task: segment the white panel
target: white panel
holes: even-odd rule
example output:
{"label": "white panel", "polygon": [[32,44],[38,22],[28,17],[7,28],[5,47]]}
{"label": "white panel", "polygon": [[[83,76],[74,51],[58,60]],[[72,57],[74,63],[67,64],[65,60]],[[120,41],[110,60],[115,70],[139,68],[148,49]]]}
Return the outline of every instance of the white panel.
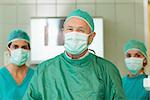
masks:
{"label": "white panel", "polygon": [[95,0],[77,0],[77,3],[95,3],[97,1]]}
{"label": "white panel", "polygon": [[37,15],[41,17],[47,17],[56,16],[56,11],[55,13],[56,9],[56,6],[54,5],[38,5],[38,14]]}
{"label": "white panel", "polygon": [[75,9],[75,4],[71,4],[67,5],[68,4],[64,5],[66,4],[62,5],[59,5],[58,3],[57,8],[57,16],[66,16],[72,11]]}
{"label": "white panel", "polygon": [[117,18],[116,19],[118,23],[126,23],[131,22],[135,23],[135,15],[134,8],[134,4],[129,4],[123,3],[125,4],[121,3],[123,4],[116,4],[116,16]]}
{"label": "white panel", "polygon": [[57,3],[75,3],[77,1],[75,0],[57,0]]}
{"label": "white panel", "polygon": [[17,14],[17,15],[18,20],[17,18],[18,21],[16,22],[21,23],[30,23],[30,17],[35,17],[36,15],[36,6],[34,5],[19,5],[17,11],[18,9]]}
{"label": "white panel", "polygon": [[21,3],[25,4],[23,3],[28,4],[32,4],[30,3],[35,4],[36,2],[36,0],[17,0],[18,3]]}
{"label": "white panel", "polygon": [[79,8],[79,9],[87,11],[91,16],[95,16],[95,4],[77,4],[77,8]]}
{"label": "white panel", "polygon": [[0,23],[16,23],[16,6],[8,5],[4,5],[6,6],[0,6]]}
{"label": "white panel", "polygon": [[[32,63],[38,63],[44,60],[46,60],[52,58],[61,53],[65,51],[64,50],[63,43],[64,43],[63,39],[63,35],[61,30],[62,24],[60,24],[60,22],[59,18],[43,19],[37,19],[39,18],[35,19],[37,18],[31,20],[31,49],[31,57]],[[97,33],[92,43],[89,47],[89,48],[93,49],[96,53],[96,55],[103,57],[103,21],[100,17],[100,19],[95,19],[94,22],[96,24],[95,27],[95,32]],[[39,53],[40,51],[40,55]],[[50,34],[51,33],[53,34]]]}

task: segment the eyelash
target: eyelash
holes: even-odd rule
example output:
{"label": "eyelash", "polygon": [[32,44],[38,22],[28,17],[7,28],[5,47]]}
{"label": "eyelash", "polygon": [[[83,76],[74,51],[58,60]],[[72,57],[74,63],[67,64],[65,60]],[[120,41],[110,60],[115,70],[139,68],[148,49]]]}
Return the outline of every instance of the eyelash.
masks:
{"label": "eyelash", "polygon": [[[16,45],[13,46],[14,49],[18,49],[19,47]],[[24,49],[28,49],[27,48],[26,46],[24,46],[20,48]]]}
{"label": "eyelash", "polygon": [[[133,57],[141,57],[141,55],[137,54]],[[128,59],[130,57],[132,56],[129,54],[127,54]]]}

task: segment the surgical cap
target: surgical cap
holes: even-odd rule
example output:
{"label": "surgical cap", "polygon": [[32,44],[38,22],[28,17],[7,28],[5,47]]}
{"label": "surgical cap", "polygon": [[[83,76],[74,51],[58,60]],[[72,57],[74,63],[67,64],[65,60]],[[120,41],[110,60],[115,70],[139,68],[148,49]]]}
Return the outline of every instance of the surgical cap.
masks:
{"label": "surgical cap", "polygon": [[124,46],[124,52],[127,53],[129,49],[130,50],[139,50],[147,59],[147,50],[143,42],[136,40],[129,40]]}
{"label": "surgical cap", "polygon": [[85,21],[89,26],[92,32],[94,32],[94,25],[93,18],[90,16],[92,15],[90,15],[85,11],[79,10],[81,9],[77,9],[73,11],[66,17],[66,19],[64,23],[66,23],[70,18],[75,17],[76,17],[80,19]]}
{"label": "surgical cap", "polygon": [[29,43],[30,43],[30,39],[26,32],[22,30],[18,29],[14,30],[11,32],[10,33],[8,36],[7,41],[7,46],[12,42],[18,40],[23,40]]}

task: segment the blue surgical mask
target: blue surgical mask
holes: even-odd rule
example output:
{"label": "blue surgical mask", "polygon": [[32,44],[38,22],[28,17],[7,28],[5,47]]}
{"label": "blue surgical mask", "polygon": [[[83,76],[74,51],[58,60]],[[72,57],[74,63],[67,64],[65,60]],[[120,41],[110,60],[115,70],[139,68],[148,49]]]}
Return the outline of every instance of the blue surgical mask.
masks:
{"label": "blue surgical mask", "polygon": [[30,52],[29,54],[29,50],[25,50],[20,48],[19,49],[11,50],[11,53],[10,62],[18,66],[19,67],[20,67],[26,63],[29,58]]}
{"label": "blue surgical mask", "polygon": [[74,55],[78,55],[85,51],[87,48],[88,50],[88,38],[90,34],[88,34],[77,32],[67,32],[69,33],[65,33],[65,42],[64,46],[67,52]]}
{"label": "blue surgical mask", "polygon": [[126,66],[130,72],[134,75],[138,73],[140,69],[141,70],[143,66],[143,59],[142,58],[138,58],[132,57],[130,58],[126,58],[125,60]]}

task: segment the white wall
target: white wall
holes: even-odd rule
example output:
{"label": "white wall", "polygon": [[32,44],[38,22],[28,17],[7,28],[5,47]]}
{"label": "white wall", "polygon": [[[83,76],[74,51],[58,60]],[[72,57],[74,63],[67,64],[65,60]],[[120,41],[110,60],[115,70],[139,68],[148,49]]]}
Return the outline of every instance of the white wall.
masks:
{"label": "white wall", "polygon": [[105,51],[105,57],[115,63],[123,75],[124,74],[126,73],[126,69],[124,66],[124,58],[123,60],[124,55],[122,49],[125,42],[129,39],[134,39],[136,38],[140,40],[144,40],[144,17],[143,10],[144,12],[143,1],[145,0],[0,0],[0,65],[4,64],[3,63],[3,53],[5,49],[6,51],[6,38],[8,34],[12,29],[17,27],[22,28],[28,32],[29,34],[30,32],[30,17],[34,17],[36,16],[43,17],[47,16],[52,17],[66,16],[69,12],[76,8],[80,8],[86,10],[93,16],[100,16],[104,18],[104,36],[105,48],[104,53]]}

